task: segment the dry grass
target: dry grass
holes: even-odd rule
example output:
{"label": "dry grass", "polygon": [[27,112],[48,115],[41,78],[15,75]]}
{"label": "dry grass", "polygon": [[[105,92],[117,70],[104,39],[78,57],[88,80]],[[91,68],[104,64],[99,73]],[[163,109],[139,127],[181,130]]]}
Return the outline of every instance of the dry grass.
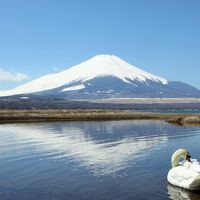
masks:
{"label": "dry grass", "polygon": [[194,115],[180,116],[178,116],[173,117],[167,121],[170,123],[173,123],[179,125],[196,125],[200,126],[200,115],[198,114]]}
{"label": "dry grass", "polygon": [[172,123],[181,124],[185,124],[186,122],[190,124],[194,123],[196,124],[200,124],[200,114],[190,115],[192,114],[170,114],[143,112],[132,112],[116,110],[86,109],[88,110],[77,109],[75,110],[0,110],[0,123],[26,122],[30,122],[53,121],[78,121],[101,120],[121,120],[136,119],[138,120],[143,119],[160,120],[164,120]]}
{"label": "dry grass", "polygon": [[166,119],[163,114],[149,113],[145,113],[131,112],[116,110],[104,110],[90,109],[86,110],[79,109],[75,110],[1,110],[0,113],[0,122],[9,121],[46,121],[63,120],[67,121],[78,120],[113,120],[132,119],[160,119],[158,118]]}

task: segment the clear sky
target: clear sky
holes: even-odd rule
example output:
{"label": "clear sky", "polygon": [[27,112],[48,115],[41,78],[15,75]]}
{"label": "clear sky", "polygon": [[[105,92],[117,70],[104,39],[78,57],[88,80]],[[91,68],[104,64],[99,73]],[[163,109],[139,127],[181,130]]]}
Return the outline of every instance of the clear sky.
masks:
{"label": "clear sky", "polygon": [[200,0],[0,0],[0,90],[8,89],[16,86],[41,76],[48,73],[54,73],[65,69],[88,59],[98,54],[113,54],[142,69],[170,80],[176,80],[186,82],[200,89]]}

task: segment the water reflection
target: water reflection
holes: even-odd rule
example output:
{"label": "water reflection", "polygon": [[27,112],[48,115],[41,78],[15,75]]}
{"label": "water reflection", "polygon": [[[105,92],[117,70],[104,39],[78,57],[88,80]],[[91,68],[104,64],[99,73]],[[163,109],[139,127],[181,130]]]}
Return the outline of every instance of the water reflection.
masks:
{"label": "water reflection", "polygon": [[[126,132],[126,127],[133,123],[129,121],[130,122],[112,122],[96,123],[93,127],[92,124],[76,123],[61,124],[57,123],[48,124],[26,125],[6,125],[0,127],[0,131],[12,135],[11,143],[14,142],[20,144],[14,149],[18,149],[18,154],[22,156],[26,149],[31,147],[32,152],[31,156],[36,155],[39,153],[52,158],[65,160],[72,159],[80,166],[85,168],[96,175],[110,175],[122,170],[132,164],[139,157],[146,156],[150,150],[156,147],[156,146],[167,142],[167,136],[164,134],[155,134],[155,128],[156,126],[159,133],[161,124],[158,122],[153,122],[154,131],[149,131],[149,122],[141,123],[134,122],[134,127],[134,129],[130,131],[130,126]],[[2,145],[0,152],[3,156],[4,149]],[[138,129],[140,129],[140,134],[138,135]],[[141,127],[143,127],[143,131],[141,131]]]}
{"label": "water reflection", "polygon": [[193,156],[199,160],[199,151],[200,129],[198,128],[173,126],[160,121],[133,121],[72,122],[41,123],[29,124],[0,124],[0,199],[13,199],[17,200],[26,199],[35,200],[39,199],[48,200],[53,200],[57,199],[62,200],[68,199],[72,200],[105,199],[125,200],[134,199],[140,200],[141,199],[169,199],[169,193],[171,199],[177,199],[183,197],[182,199],[197,199],[200,194],[181,191],[182,194],[176,194],[177,190],[170,189],[170,185],[167,192],[167,173],[170,168],[170,162],[171,154],[180,146],[187,147],[191,152]]}
{"label": "water reflection", "polygon": [[174,186],[170,184],[169,183],[167,187],[168,191],[168,192],[170,199],[175,200],[199,200],[200,198],[200,191],[191,191],[187,190],[177,187]]}

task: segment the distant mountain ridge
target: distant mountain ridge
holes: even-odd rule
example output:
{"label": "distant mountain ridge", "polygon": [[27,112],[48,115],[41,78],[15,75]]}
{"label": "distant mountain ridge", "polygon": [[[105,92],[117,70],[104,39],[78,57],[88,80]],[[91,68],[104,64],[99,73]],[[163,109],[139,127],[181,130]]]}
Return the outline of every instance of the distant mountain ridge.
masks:
{"label": "distant mountain ridge", "polygon": [[44,96],[52,96],[60,98],[75,99],[92,99],[107,98],[138,97],[148,98],[161,97],[200,97],[200,91],[188,84],[174,81],[169,81],[161,77],[152,74],[138,68],[113,55],[98,55],[80,64],[58,73],[46,75],[10,90],[0,92],[0,96],[24,95],[29,94],[34,94]]}

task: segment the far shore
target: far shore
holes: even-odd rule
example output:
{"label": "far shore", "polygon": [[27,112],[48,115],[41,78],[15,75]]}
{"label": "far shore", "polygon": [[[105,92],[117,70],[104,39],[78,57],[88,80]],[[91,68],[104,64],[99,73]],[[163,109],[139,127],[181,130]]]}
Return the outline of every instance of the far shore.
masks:
{"label": "far shore", "polygon": [[163,120],[167,122],[179,125],[200,125],[200,114],[185,114],[163,113],[141,112],[131,112],[119,110],[114,110],[92,109],[75,109],[73,110],[0,110],[0,123],[8,123],[31,122],[39,122],[62,121],[87,121],[110,120]]}
{"label": "far shore", "polygon": [[123,104],[174,104],[191,103],[200,103],[200,98],[109,98],[105,99],[93,100],[90,102],[97,103],[106,103]]}

